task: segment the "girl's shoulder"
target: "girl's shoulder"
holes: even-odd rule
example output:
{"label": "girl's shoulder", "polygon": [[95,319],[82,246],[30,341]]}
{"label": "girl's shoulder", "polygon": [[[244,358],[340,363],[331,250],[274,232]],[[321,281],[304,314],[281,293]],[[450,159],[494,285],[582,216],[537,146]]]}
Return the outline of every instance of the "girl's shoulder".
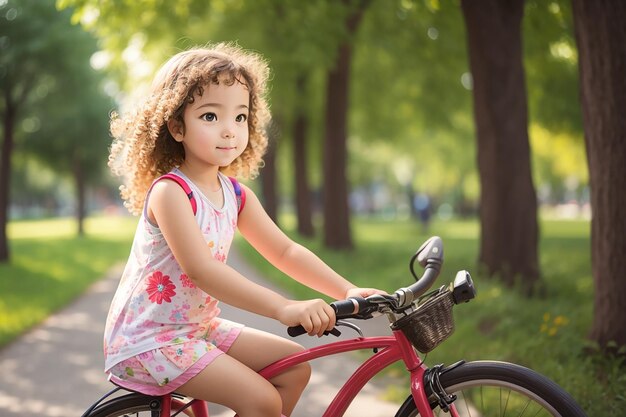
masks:
{"label": "girl's shoulder", "polygon": [[[194,215],[196,215],[198,209],[197,194],[201,194],[199,188],[181,171],[177,168],[156,179],[153,183],[151,189],[158,182],[164,179],[168,179],[173,181],[181,187],[189,199]],[[246,198],[246,194],[245,190],[237,180],[236,178],[228,176],[220,172],[218,172],[222,183],[228,187],[230,191],[234,193],[237,205],[237,214],[240,214],[245,204]]]}

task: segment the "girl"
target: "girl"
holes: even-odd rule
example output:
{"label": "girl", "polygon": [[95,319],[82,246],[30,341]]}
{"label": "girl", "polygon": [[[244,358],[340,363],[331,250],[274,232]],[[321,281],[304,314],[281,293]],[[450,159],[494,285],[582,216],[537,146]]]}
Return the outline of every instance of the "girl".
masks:
{"label": "girl", "polygon": [[268,69],[262,57],[228,44],[219,44],[212,47],[194,49],[174,55],[158,72],[153,83],[151,95],[132,112],[121,118],[113,115],[111,128],[114,139],[109,160],[113,173],[126,178],[121,193],[127,207],[132,213],[141,215],[130,256],[107,318],[104,345],[106,371],[115,384],[156,396],[175,391],[191,397],[225,405],[242,417],[276,417],[290,414],[309,379],[310,367],[305,363],[266,382],[256,372],[278,359],[303,348],[294,342],[219,318],[218,300],[252,312],[276,319],[287,326],[302,325],[310,335],[321,335],[335,325],[334,311],[322,300],[293,301],[250,281],[225,264],[236,227],[254,248],[280,270],[300,282],[336,299],[381,293],[374,289],[357,288],[332,270],[311,252],[288,238],[271,220],[252,191],[225,174],[250,177],[256,174],[267,144],[264,128],[270,117],[265,97]]}

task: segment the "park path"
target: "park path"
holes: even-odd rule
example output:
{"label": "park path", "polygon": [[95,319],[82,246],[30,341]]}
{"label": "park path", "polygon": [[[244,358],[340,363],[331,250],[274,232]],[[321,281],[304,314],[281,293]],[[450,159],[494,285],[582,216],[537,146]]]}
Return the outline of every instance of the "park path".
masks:
{"label": "park path", "polygon": [[[94,284],[84,295],[0,351],[0,417],[20,417],[24,415],[35,415],[47,417],[80,416],[88,406],[113,387],[107,382],[102,370],[103,362],[101,351],[104,319],[123,266],[116,266],[102,279]],[[351,353],[312,361],[313,373],[310,383],[292,417],[313,417],[320,416],[340,386],[358,365]],[[380,399],[385,388],[381,381],[366,386],[346,412],[345,417],[385,417],[395,415],[398,405]],[[224,317],[267,331],[285,336],[285,328],[275,321],[221,304]],[[243,262],[234,249],[228,262],[250,279],[277,290]],[[384,316],[364,323],[362,327],[366,335],[377,335],[390,334]],[[231,417],[233,413],[220,407],[210,405],[211,417]],[[319,344],[325,340],[301,336],[296,340],[307,347]],[[353,337],[353,333],[346,328],[344,337]]]}

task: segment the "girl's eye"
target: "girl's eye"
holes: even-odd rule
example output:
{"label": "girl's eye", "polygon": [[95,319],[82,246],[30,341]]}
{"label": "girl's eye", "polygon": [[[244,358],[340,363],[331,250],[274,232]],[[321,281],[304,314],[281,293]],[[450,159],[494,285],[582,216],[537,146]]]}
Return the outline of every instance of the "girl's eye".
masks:
{"label": "girl's eye", "polygon": [[215,113],[210,112],[202,115],[201,118],[202,120],[210,122],[217,120],[217,115],[216,117]]}
{"label": "girl's eye", "polygon": [[235,120],[238,122],[245,122],[247,119],[247,115],[245,114],[241,114],[237,116]]}

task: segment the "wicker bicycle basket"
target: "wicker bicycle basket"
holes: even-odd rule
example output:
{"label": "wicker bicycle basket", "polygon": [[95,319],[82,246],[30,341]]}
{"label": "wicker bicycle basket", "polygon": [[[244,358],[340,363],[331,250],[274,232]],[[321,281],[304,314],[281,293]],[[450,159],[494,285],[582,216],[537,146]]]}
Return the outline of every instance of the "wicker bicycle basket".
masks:
{"label": "wicker bicycle basket", "polygon": [[395,330],[400,329],[416,349],[422,353],[428,353],[450,336],[454,331],[454,322],[452,313],[453,301],[451,292],[448,290],[442,290],[433,295],[421,304],[411,313],[392,324],[391,328]]}

